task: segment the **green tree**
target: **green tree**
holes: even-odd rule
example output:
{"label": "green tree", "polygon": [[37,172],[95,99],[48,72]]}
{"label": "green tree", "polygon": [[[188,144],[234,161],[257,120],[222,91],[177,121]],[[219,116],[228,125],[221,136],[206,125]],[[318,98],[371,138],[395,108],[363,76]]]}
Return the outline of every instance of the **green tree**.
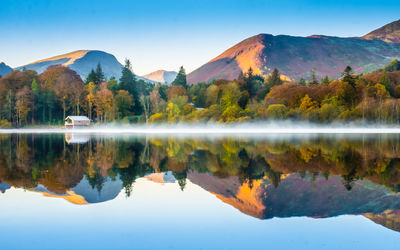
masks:
{"label": "green tree", "polygon": [[97,85],[104,81],[105,79],[105,77],[101,67],[100,63],[98,63],[95,74],[96,74],[96,81],[98,82],[95,82]]}
{"label": "green tree", "polygon": [[132,109],[133,113],[136,115],[141,115],[143,112],[143,108],[140,102],[137,83],[136,77],[133,73],[132,71],[131,62],[127,59],[126,58],[124,67],[122,69],[122,73],[119,83],[120,81],[120,89],[128,91],[132,96],[134,101],[134,105]]}
{"label": "green tree", "polygon": [[379,82],[381,84],[385,86],[385,87],[393,97],[394,91],[391,85],[391,82],[386,70],[383,70],[382,76],[380,77]]}
{"label": "green tree", "polygon": [[310,75],[311,73],[311,80],[310,84],[317,84],[319,83],[317,79],[316,74],[315,68],[312,69]]}
{"label": "green tree", "polygon": [[85,84],[87,84],[91,82],[95,83],[96,85],[97,83],[97,76],[95,71],[94,70],[93,68],[90,73],[88,75],[85,81]]}
{"label": "green tree", "polygon": [[181,85],[182,86],[186,88],[187,88],[187,82],[185,69],[181,66],[179,71],[175,79],[172,83],[173,86]]}
{"label": "green tree", "polygon": [[321,83],[324,84],[329,84],[330,82],[329,78],[327,75],[322,79]]}
{"label": "green tree", "polygon": [[350,66],[346,66],[346,68],[345,68],[343,73],[342,74],[342,79],[344,82],[348,82],[354,89],[355,85],[355,78],[353,74],[354,73],[352,68]]}
{"label": "green tree", "polygon": [[122,118],[128,115],[130,107],[133,105],[133,98],[131,94],[128,91],[124,90],[119,90],[116,95],[114,100],[117,108],[118,116],[120,118]]}
{"label": "green tree", "polygon": [[35,122],[36,114],[37,109],[38,111],[40,97],[40,93],[39,86],[35,78],[32,82],[31,88],[32,92],[32,104],[33,102],[32,109],[32,124],[36,123]]}
{"label": "green tree", "polygon": [[275,119],[285,119],[287,116],[288,108],[283,104],[271,104],[267,109],[267,114],[268,118]]}
{"label": "green tree", "polygon": [[284,82],[281,80],[281,76],[279,71],[276,67],[268,78],[267,80],[268,84],[272,85],[273,86],[280,85]]}

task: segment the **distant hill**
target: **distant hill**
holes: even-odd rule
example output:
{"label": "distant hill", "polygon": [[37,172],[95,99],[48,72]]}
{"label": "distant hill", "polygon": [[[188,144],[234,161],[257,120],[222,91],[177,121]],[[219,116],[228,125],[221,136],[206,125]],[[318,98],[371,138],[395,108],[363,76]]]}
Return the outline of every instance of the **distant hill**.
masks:
{"label": "distant hill", "polygon": [[[114,55],[107,53],[103,51],[95,50],[80,50],[40,60],[21,66],[15,69],[20,70],[27,69],[34,70],[40,74],[45,71],[49,67],[55,65],[62,65],[68,67],[73,70],[77,72],[81,77],[84,81],[91,70],[96,68],[99,62],[101,66],[105,76],[108,78],[114,77],[118,80],[121,76],[121,72],[123,65],[118,61]],[[147,79],[143,77],[137,76],[138,79],[143,80],[147,82],[155,83],[154,81]]]}
{"label": "distant hill", "polygon": [[255,73],[267,76],[275,68],[279,69],[282,74],[292,80],[298,80],[301,78],[310,79],[310,70],[315,69],[317,77],[321,78],[326,75],[332,78],[338,78],[346,66],[350,65],[356,73],[360,73],[371,72],[383,67],[395,58],[400,58],[400,44],[394,43],[390,43],[380,40],[371,40],[360,38],[343,38],[319,35],[315,35],[308,37],[300,37],[281,35],[276,36],[268,34],[260,34],[249,38],[235,45],[199,68],[188,74],[188,83],[193,84],[200,82],[208,82],[215,79],[224,78],[230,80],[236,79],[241,71],[247,71],[249,67],[252,67]]}
{"label": "distant hill", "polygon": [[144,75],[143,77],[153,81],[158,82],[164,84],[168,84],[172,83],[175,79],[177,75],[177,72],[173,71],[157,70],[157,71]]}
{"label": "distant hill", "polygon": [[369,39],[369,40],[373,39],[377,39],[393,43],[400,43],[400,20],[397,20],[373,31],[362,37],[365,39]]}
{"label": "distant hill", "polygon": [[41,73],[49,67],[55,65],[63,65],[68,67],[75,71],[84,79],[85,79],[92,69],[96,68],[97,64],[101,63],[100,64],[104,73],[107,78],[114,77],[119,78],[121,74],[121,68],[123,67],[113,55],[102,51],[94,50],[80,50],[44,59],[27,64],[17,68],[18,70],[22,70],[23,68],[38,71],[36,72]]}
{"label": "distant hill", "polygon": [[0,65],[0,76],[4,77],[5,76],[13,71],[14,70],[3,62],[1,62]]}

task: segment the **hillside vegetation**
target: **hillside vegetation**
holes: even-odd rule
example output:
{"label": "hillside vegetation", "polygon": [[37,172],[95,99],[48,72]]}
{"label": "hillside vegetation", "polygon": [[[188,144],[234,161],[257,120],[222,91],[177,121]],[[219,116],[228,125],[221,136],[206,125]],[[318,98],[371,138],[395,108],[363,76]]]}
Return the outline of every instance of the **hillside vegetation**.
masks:
{"label": "hillside vegetation", "polygon": [[22,126],[34,124],[61,124],[67,115],[86,115],[91,119],[99,123],[109,122],[144,123],[210,122],[228,123],[255,120],[267,120],[292,119],[326,123],[337,121],[346,122],[361,122],[365,121],[379,123],[397,124],[400,119],[400,72],[398,68],[399,62],[395,60],[379,71],[363,75],[355,75],[350,67],[345,68],[339,80],[331,80],[327,77],[320,79],[313,73],[310,81],[284,82],[277,69],[267,78],[255,74],[251,68],[246,72],[239,75],[237,79],[231,81],[222,79],[194,85],[187,85],[185,70],[182,66],[172,85],[151,84],[137,79],[131,69],[130,62],[126,61],[119,80],[114,78],[106,79],[100,65],[93,69],[84,82],[76,72],[65,66],[52,66],[39,75],[33,70],[15,71],[0,79],[0,127]]}

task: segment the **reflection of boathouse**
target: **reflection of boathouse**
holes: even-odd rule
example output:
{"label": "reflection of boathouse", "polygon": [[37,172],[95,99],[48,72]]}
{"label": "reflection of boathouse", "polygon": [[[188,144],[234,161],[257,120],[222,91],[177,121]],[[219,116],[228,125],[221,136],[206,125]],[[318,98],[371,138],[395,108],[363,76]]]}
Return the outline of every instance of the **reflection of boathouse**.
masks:
{"label": "reflection of boathouse", "polygon": [[65,127],[67,128],[71,128],[85,126],[89,126],[90,124],[90,120],[88,117],[84,116],[69,116],[65,118]]}
{"label": "reflection of boathouse", "polygon": [[89,134],[71,133],[67,133],[69,134],[65,134],[65,141],[69,144],[83,144],[87,143],[90,139],[90,135]]}

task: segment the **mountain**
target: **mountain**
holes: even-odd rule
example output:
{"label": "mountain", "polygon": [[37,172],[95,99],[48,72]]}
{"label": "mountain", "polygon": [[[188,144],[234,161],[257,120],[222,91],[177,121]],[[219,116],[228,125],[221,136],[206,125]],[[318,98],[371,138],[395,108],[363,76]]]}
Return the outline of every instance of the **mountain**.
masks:
{"label": "mountain", "polygon": [[1,62],[0,65],[0,76],[4,77],[5,76],[13,71],[14,70],[3,62]]}
{"label": "mountain", "polygon": [[143,76],[143,77],[153,81],[158,82],[164,84],[168,84],[172,83],[175,79],[177,75],[177,72],[173,71],[158,70],[154,72],[153,72]]}
{"label": "mountain", "polygon": [[373,31],[362,37],[365,39],[370,39],[368,40],[377,39],[382,40],[388,42],[396,43],[400,43],[400,20],[397,20]]}
{"label": "mountain", "polygon": [[310,79],[310,70],[315,69],[317,77],[321,78],[326,75],[332,78],[338,78],[346,66],[350,65],[356,73],[370,72],[383,67],[393,59],[400,58],[400,44],[390,43],[380,40],[369,40],[361,38],[344,38],[318,35],[314,35],[309,37],[299,37],[283,35],[276,36],[268,34],[260,34],[249,38],[237,44],[202,66],[189,74],[187,78],[190,84],[194,84],[200,82],[208,82],[220,78],[231,80],[235,79],[241,71],[247,71],[251,66],[255,73],[267,76],[276,67],[283,75],[292,80],[298,80],[301,78]]}
{"label": "mountain", "polygon": [[113,76],[119,79],[121,75],[121,68],[123,67],[113,55],[102,51],[94,50],[80,50],[44,59],[27,64],[17,68],[18,70],[22,70],[23,68],[38,71],[36,72],[41,73],[49,67],[55,65],[63,65],[68,67],[75,71],[83,78],[84,80],[93,68],[94,70],[99,62],[106,77],[109,78]]}

